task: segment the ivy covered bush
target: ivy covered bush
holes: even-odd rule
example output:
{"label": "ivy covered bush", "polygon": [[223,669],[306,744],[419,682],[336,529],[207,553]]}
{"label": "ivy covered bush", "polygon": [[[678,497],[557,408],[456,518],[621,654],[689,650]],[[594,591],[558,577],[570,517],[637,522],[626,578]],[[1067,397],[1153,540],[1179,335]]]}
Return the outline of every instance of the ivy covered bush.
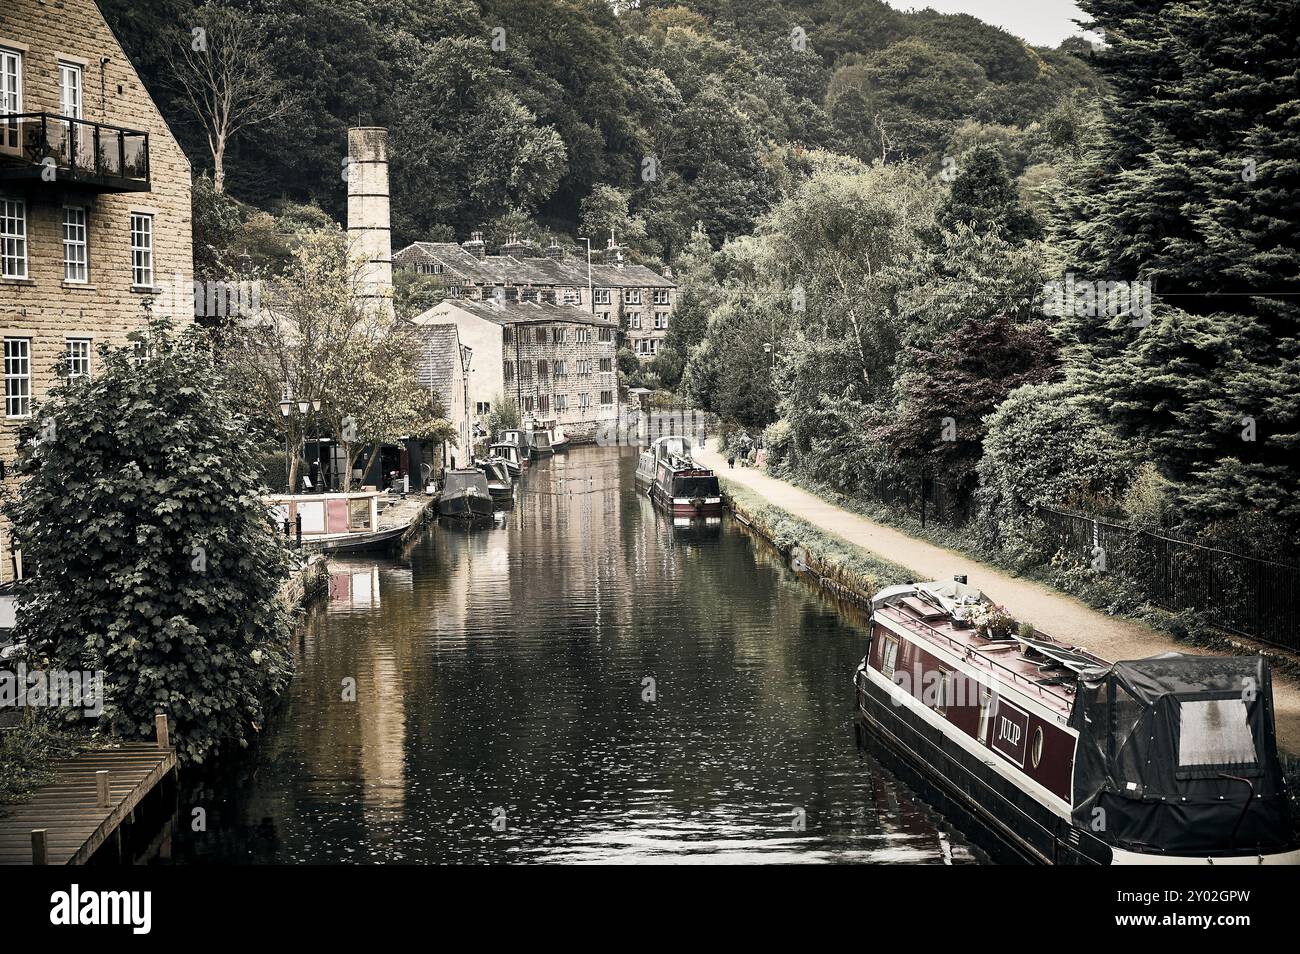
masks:
{"label": "ivy covered bush", "polygon": [[17,636],[27,641],[28,665],[70,670],[104,670],[106,697],[99,728],[126,739],[152,736],[156,712],[170,716],[174,744],[181,759],[199,763],[224,745],[246,745],[261,727],[267,704],[289,679],[289,616],[278,595],[289,566],[287,553],[273,532],[256,464],[259,451],[237,397],[197,327],[175,336],[165,323],[153,322],[126,347],[99,350],[94,376],[66,381],[53,389],[21,429],[17,468],[23,480],[4,502],[26,575],[17,585]]}

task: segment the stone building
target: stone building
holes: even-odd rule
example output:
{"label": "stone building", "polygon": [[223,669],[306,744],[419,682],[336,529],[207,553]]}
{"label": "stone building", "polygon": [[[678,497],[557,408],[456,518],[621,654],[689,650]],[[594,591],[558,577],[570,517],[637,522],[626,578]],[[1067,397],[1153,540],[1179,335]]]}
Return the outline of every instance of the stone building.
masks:
{"label": "stone building", "polygon": [[497,402],[508,401],[518,410],[521,423],[541,428],[561,427],[568,436],[578,441],[594,439],[599,425],[617,419],[616,323],[569,305],[508,298],[505,291],[486,299],[447,299],[414,319],[417,324],[431,327],[442,324],[455,324],[460,345],[469,351],[466,408],[475,427],[486,433],[488,418]]}
{"label": "stone building", "polygon": [[508,290],[512,299],[573,307],[622,329],[628,346],[644,364],[654,359],[666,338],[676,300],[677,289],[669,268],[660,273],[645,266],[624,263],[622,250],[612,238],[588,270],[584,248],[579,256],[553,239],[545,250],[514,238],[490,255],[479,231],[464,243],[415,242],[393,255],[393,265],[438,278],[454,297],[470,300],[490,299],[498,289]]}
{"label": "stone building", "polygon": [[[3,0],[0,4],[0,332],[4,347],[5,405],[0,431],[0,458],[11,475],[19,424],[31,416],[65,361],[70,374],[94,374],[97,346],[123,343],[127,334],[145,323],[147,302],[155,315],[170,315],[177,324],[193,320],[190,164],[93,0]],[[13,580],[18,565],[6,526],[0,525],[0,579]]]}

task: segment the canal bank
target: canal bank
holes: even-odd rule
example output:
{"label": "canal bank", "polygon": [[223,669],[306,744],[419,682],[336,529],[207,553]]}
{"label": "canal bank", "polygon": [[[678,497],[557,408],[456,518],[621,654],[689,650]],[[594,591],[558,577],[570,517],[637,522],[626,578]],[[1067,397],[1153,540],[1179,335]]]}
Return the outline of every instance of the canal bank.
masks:
{"label": "canal bank", "polygon": [[[912,579],[947,579],[961,573],[1019,619],[1029,620],[1039,630],[1113,660],[1138,659],[1166,652],[1209,654],[1209,650],[1180,641],[1133,620],[1109,616],[1068,595],[1037,582],[1018,577],[959,552],[936,546],[827,502],[798,487],[748,466],[728,469],[726,460],[707,444],[697,449],[695,457],[731,483],[742,487],[763,502],[777,508],[848,545],[910,569]],[[1300,753],[1300,681],[1275,667],[1273,693],[1279,745],[1289,753]]]}

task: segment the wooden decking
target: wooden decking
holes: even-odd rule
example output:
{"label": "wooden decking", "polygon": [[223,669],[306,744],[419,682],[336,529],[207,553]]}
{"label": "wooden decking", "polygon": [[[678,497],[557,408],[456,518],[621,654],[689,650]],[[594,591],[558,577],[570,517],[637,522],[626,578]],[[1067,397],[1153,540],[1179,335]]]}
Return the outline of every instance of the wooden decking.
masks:
{"label": "wooden decking", "polygon": [[[37,790],[29,801],[11,806],[0,806],[0,865],[40,863],[39,856],[43,842],[46,864],[85,864],[133,813],[144,797],[176,767],[176,756],[164,737],[162,745],[150,742],[126,743],[114,748],[89,751],[51,766],[55,781]],[[106,786],[99,773],[107,771]]]}

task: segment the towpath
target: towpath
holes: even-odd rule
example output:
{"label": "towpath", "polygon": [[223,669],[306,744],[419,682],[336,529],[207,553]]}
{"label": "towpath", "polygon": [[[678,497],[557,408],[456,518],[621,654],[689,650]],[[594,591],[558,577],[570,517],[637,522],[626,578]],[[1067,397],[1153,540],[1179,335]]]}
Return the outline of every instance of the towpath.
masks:
{"label": "towpath", "polygon": [[[1136,621],[1106,615],[1077,599],[1045,585],[1010,574],[958,552],[949,550],[843,509],[793,485],[754,468],[738,466],[728,471],[727,463],[710,442],[694,454],[702,463],[812,525],[909,569],[924,579],[949,579],[955,574],[965,574],[972,583],[1010,610],[1014,616],[1067,643],[1081,646],[1111,660],[1137,659],[1169,651],[1200,653],[1208,652],[1185,644]],[[1274,672],[1274,701],[1279,744],[1290,753],[1300,754],[1300,685],[1293,679]]]}

